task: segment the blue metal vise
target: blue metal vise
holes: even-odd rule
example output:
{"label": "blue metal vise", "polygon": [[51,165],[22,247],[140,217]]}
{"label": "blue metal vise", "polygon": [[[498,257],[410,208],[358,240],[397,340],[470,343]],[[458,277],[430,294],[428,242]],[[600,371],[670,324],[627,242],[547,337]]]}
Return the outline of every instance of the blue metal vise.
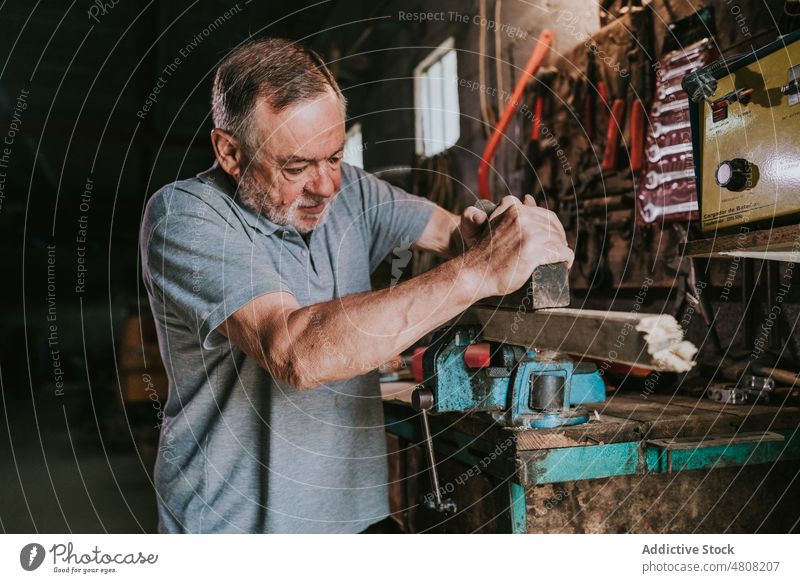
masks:
{"label": "blue metal vise", "polygon": [[576,363],[563,353],[525,349],[518,346],[496,343],[486,345],[480,342],[477,328],[455,327],[439,333],[423,355],[424,386],[415,391],[415,409],[422,398],[424,408],[431,413],[460,412],[487,412],[500,424],[511,427],[546,428],[579,424],[589,420],[589,412],[579,404],[605,401],[605,386],[601,375],[593,363]]}

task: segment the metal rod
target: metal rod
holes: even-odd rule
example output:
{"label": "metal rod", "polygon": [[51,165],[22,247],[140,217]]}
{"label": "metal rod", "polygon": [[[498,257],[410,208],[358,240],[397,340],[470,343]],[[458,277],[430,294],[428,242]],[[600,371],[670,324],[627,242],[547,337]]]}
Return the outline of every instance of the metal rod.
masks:
{"label": "metal rod", "polygon": [[430,465],[430,472],[437,510],[443,507],[443,501],[439,485],[438,474],[436,468],[435,456],[429,422],[426,409],[422,409],[421,411],[424,435],[425,439],[427,452]]}

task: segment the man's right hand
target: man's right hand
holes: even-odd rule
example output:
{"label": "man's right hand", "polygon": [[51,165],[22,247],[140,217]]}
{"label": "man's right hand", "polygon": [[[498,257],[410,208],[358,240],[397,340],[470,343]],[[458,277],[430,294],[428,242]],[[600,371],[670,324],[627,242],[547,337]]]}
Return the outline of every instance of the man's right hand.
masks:
{"label": "man's right hand", "polygon": [[476,279],[476,290],[481,298],[509,294],[521,288],[539,265],[566,261],[571,268],[575,253],[567,246],[564,228],[553,211],[537,207],[533,197],[526,195],[524,202],[513,196],[506,196],[492,213],[484,230],[477,242],[464,254],[465,267],[471,271]]}

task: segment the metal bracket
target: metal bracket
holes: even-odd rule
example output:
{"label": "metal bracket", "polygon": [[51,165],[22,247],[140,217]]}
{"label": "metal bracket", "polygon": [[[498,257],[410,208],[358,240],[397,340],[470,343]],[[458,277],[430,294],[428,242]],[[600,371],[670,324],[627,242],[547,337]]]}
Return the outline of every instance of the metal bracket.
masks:
{"label": "metal bracket", "polygon": [[666,473],[672,473],[672,455],[674,451],[685,450],[696,450],[715,447],[731,447],[735,445],[770,442],[774,441],[779,442],[785,441],[784,435],[774,432],[766,431],[764,432],[744,432],[732,435],[711,436],[704,438],[680,438],[647,440],[644,445],[658,449],[666,454]]}

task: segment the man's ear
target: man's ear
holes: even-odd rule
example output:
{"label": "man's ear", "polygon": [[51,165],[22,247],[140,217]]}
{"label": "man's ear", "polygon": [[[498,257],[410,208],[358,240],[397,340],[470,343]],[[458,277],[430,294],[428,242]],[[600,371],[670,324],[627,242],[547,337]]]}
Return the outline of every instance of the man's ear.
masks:
{"label": "man's ear", "polygon": [[214,128],[211,132],[211,140],[213,149],[217,160],[222,169],[233,178],[238,183],[241,177],[242,169],[244,163],[242,147],[238,139],[227,132],[219,128]]}

